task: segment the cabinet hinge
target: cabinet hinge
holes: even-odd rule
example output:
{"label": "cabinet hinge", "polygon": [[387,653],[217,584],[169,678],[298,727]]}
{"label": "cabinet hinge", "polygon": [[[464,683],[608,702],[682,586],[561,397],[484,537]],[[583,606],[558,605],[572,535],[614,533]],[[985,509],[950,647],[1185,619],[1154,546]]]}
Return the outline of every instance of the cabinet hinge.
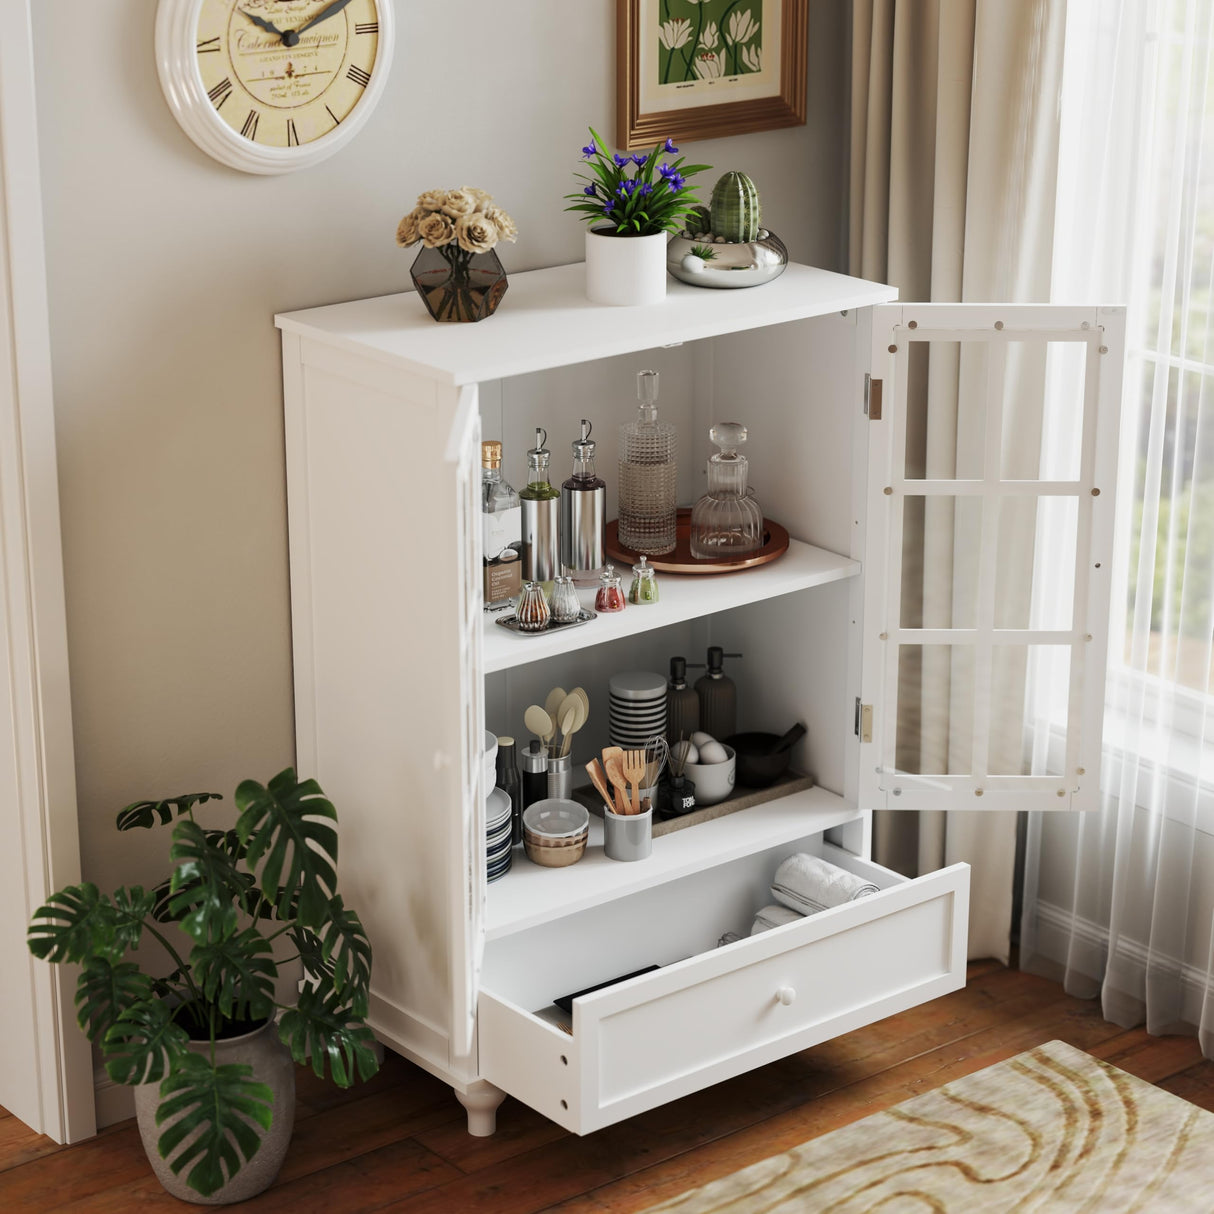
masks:
{"label": "cabinet hinge", "polygon": [[864,412],[870,421],[879,421],[882,417],[882,403],[883,381],[872,377],[866,372],[864,387]]}
{"label": "cabinet hinge", "polygon": [[872,706],[861,702],[860,697],[855,697],[855,708],[854,732],[862,743],[872,743]]}

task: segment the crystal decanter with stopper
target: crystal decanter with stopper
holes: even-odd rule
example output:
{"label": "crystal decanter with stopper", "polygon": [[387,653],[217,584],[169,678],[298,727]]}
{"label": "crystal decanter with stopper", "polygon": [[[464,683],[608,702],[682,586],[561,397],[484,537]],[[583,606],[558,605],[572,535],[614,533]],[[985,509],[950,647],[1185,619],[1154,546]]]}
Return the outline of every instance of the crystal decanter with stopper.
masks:
{"label": "crystal decanter with stopper", "polygon": [[738,450],[747,440],[747,428],[737,423],[730,422],[715,424],[710,431],[710,439],[720,450],[707,461],[708,490],[696,503],[692,511],[690,529],[691,556],[701,559],[727,559],[744,555],[760,548],[763,543],[763,515],[747,484],[748,461]]}
{"label": "crystal decanter with stopper", "polygon": [[657,555],[673,552],[676,546],[677,494],[676,433],[672,425],[657,420],[658,371],[644,370],[638,373],[639,404],[636,419],[621,426],[618,471],[618,539],[620,544],[633,552]]}

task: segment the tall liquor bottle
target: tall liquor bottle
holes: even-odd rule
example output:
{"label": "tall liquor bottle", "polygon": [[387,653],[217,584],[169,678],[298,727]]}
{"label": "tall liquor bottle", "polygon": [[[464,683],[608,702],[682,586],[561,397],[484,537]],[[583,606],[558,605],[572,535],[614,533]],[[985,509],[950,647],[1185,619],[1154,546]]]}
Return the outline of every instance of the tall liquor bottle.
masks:
{"label": "tall liquor bottle", "polygon": [[656,555],[672,552],[676,547],[677,489],[676,435],[674,427],[657,419],[658,371],[644,370],[638,373],[638,409],[636,419],[621,426],[618,495],[618,538],[621,545],[635,552]]}
{"label": "tall liquor bottle", "polygon": [[499,440],[482,441],[482,519],[484,578],[484,602],[486,610],[498,610],[512,603],[521,591],[521,565],[522,513],[519,495],[504,479],[501,472],[502,445]]}

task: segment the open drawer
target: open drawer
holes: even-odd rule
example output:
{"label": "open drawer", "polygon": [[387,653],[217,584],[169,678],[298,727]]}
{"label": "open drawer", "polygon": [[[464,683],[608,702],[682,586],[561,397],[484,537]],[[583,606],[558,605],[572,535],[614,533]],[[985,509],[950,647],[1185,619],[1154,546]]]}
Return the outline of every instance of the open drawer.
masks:
{"label": "open drawer", "polygon": [[[508,937],[487,946],[478,1014],[479,1075],[570,1130],[584,1134],[964,986],[969,870],[963,863],[911,880],[852,855],[815,836],[735,861]],[[798,850],[814,853],[881,886],[878,893],[755,936],[746,936],[755,910],[772,901],[768,888],[780,861]],[[571,1035],[549,1015],[552,999],[655,963],[662,968],[574,1000]],[[717,948],[717,939],[728,930],[746,937]]]}

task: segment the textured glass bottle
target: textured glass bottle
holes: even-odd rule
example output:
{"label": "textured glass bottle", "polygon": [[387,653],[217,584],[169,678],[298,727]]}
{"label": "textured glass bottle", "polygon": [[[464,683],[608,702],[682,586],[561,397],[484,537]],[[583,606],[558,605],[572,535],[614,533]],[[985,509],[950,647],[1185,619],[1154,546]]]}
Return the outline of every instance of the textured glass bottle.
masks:
{"label": "textured glass bottle", "polygon": [[710,431],[710,439],[720,450],[712,455],[707,462],[708,489],[696,503],[691,514],[690,547],[692,556],[699,559],[728,558],[741,556],[761,548],[763,541],[763,520],[760,508],[748,486],[748,460],[738,452],[748,437],[745,426],[733,422],[714,425]]}
{"label": "textured glass bottle", "polygon": [[560,540],[561,562],[577,586],[597,586],[605,561],[606,484],[595,472],[596,442],[590,438],[591,424],[587,419],[581,419],[581,436],[572,443],[573,465],[572,476],[562,484],[560,504]]}
{"label": "textured glass bottle", "polygon": [[528,484],[519,493],[522,510],[522,576],[525,581],[534,581],[544,584],[546,591],[551,591],[553,581],[559,573],[559,503],[560,491],[551,484],[549,475],[550,453],[546,448],[546,430],[536,427],[536,447],[528,451]]}
{"label": "textured glass bottle", "polygon": [[658,371],[644,370],[638,374],[639,405],[636,419],[621,426],[618,489],[618,539],[620,544],[635,552],[656,555],[672,552],[676,546],[677,490],[676,436],[675,427],[657,420]]}
{"label": "textured glass bottle", "polygon": [[486,610],[496,610],[511,604],[518,594],[521,586],[521,563],[519,559],[521,542],[521,509],[519,495],[501,475],[502,445],[500,441],[489,440],[482,443],[482,517],[484,580],[484,604]]}

